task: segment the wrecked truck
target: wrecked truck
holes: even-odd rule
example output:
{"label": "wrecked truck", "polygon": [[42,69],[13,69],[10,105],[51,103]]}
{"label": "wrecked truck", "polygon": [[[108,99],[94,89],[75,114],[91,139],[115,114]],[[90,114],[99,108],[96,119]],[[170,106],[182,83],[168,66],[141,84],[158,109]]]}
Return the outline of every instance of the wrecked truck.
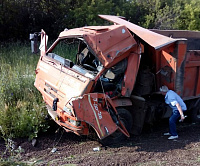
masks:
{"label": "wrecked truck", "polygon": [[[200,32],[180,31],[163,31],[149,30],[138,26],[127,21],[121,17],[106,15],[99,15],[101,18],[113,23],[113,25],[103,26],[89,26],[72,29],[66,29],[60,33],[56,41],[47,49],[47,41],[48,37],[42,29],[41,35],[40,56],[37,67],[35,71],[36,77],[34,85],[40,91],[47,106],[48,112],[54,121],[68,132],[72,132],[78,135],[88,135],[92,132],[96,132],[99,139],[104,144],[116,143],[133,134],[139,135],[143,128],[144,124],[151,124],[156,120],[170,117],[171,113],[171,109],[164,103],[164,96],[158,93],[160,86],[165,85],[179,94],[187,104],[188,110],[188,116],[194,121],[198,121],[200,106],[200,50],[189,50],[188,41],[194,41],[189,47],[199,47]],[[181,33],[184,37],[182,39]]]}

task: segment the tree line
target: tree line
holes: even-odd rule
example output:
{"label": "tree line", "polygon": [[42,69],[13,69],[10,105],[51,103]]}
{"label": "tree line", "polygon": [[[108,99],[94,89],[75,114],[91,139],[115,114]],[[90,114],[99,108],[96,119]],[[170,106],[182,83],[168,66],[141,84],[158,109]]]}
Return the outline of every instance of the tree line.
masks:
{"label": "tree line", "polygon": [[60,32],[66,28],[68,29],[77,27],[95,25],[100,25],[104,24],[104,20],[98,18],[98,14],[102,14],[123,16],[131,22],[143,27],[153,29],[171,29],[194,30],[200,30],[200,0],[83,0],[32,0],[0,0],[0,41],[3,42],[7,41],[28,40],[30,33],[38,32],[43,28],[52,39],[56,38]]}

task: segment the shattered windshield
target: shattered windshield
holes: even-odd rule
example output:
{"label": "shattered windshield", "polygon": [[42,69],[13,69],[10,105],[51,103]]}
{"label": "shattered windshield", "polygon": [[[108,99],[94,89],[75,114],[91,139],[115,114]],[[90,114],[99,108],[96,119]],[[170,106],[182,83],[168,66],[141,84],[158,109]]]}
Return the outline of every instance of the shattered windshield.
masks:
{"label": "shattered windshield", "polygon": [[100,70],[102,65],[100,63],[96,57],[92,54],[87,45],[83,40],[82,38],[76,39],[71,39],[67,38],[69,39],[64,39],[59,41],[53,49],[48,54],[47,52],[47,56],[52,58],[56,61],[62,65],[66,67],[69,67],[88,77],[93,78]]}
{"label": "shattered windshield", "polygon": [[61,57],[66,59],[70,59],[74,64],[76,59],[76,58],[75,54],[76,56],[78,49],[78,44],[79,44],[78,40],[72,39],[63,39],[65,40],[60,40],[59,42],[52,51],[52,53],[53,53],[60,56]]}
{"label": "shattered windshield", "polygon": [[[47,53],[47,56],[52,58],[55,62],[60,64],[68,69],[70,68],[72,70],[78,72],[78,73],[83,75],[88,78],[94,79],[98,73],[104,69],[102,64],[100,62],[93,54],[89,47],[84,41],[82,38],[78,38],[80,39],[67,39],[61,40],[56,44],[54,48]],[[105,70],[104,71],[99,78],[95,84],[93,92],[113,92],[107,94],[112,97],[118,95],[121,91],[121,87],[127,65],[127,57],[110,68]]]}

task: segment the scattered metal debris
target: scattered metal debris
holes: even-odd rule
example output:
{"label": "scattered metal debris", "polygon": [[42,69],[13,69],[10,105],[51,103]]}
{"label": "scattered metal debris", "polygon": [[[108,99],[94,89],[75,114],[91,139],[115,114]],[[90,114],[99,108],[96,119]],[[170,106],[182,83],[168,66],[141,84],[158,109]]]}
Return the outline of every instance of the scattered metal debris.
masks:
{"label": "scattered metal debris", "polygon": [[36,143],[38,142],[36,141],[38,140],[34,139],[32,141],[32,146],[35,147]]}
{"label": "scattered metal debris", "polygon": [[93,151],[100,151],[102,149],[98,146],[96,147],[95,148],[94,146]]}
{"label": "scattered metal debris", "polygon": [[50,151],[53,153],[55,153],[57,150],[57,148],[54,148]]}

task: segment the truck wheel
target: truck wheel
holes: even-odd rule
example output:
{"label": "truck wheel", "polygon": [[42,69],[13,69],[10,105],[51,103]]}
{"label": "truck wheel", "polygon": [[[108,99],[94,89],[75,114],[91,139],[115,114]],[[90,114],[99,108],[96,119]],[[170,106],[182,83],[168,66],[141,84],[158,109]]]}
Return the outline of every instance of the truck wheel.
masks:
{"label": "truck wheel", "polygon": [[[125,126],[128,132],[130,133],[133,123],[133,121],[131,113],[127,110],[123,108],[117,108],[117,113],[118,111],[119,118],[124,126]],[[116,131],[111,135],[101,140],[100,143],[105,146],[108,145],[115,144],[125,139],[126,139],[126,137],[123,133],[118,130]]]}
{"label": "truck wheel", "polygon": [[191,111],[191,118],[193,123],[200,122],[200,98],[199,98],[194,105],[194,106]]}

